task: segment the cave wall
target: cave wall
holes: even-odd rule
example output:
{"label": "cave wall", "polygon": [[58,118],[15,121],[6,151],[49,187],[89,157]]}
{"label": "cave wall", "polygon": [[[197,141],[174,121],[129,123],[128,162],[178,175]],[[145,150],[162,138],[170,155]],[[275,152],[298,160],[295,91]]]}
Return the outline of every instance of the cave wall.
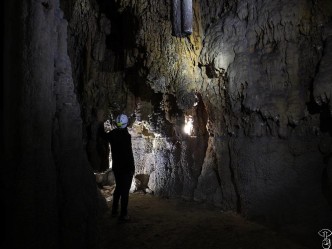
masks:
{"label": "cave wall", "polygon": [[[272,224],[286,225],[290,223],[300,224],[308,229],[307,234],[331,223],[331,176],[329,172],[331,149],[323,151],[319,148],[331,143],[331,108],[330,103],[332,74],[326,71],[325,60],[329,53],[329,44],[331,13],[331,5],[326,1],[311,2],[307,1],[294,1],[267,3],[256,1],[227,1],[217,12],[212,21],[205,20],[204,45],[200,55],[200,61],[206,74],[202,76],[207,86],[216,86],[222,77],[220,89],[223,94],[214,94],[215,90],[206,88],[206,94],[210,95],[207,106],[211,108],[215,121],[211,125],[214,132],[214,145],[217,153],[219,174],[222,178],[223,205],[237,208],[242,213],[251,218]],[[229,195],[232,183],[235,195]],[[325,71],[322,82],[320,75],[320,71]],[[203,7],[203,17],[207,15]],[[225,98],[224,104],[220,98]]]}
{"label": "cave wall", "polygon": [[4,236],[1,242],[3,248],[97,248],[97,216],[100,209],[96,182],[84,150],[82,140],[82,123],[79,104],[75,93],[70,62],[67,50],[67,23],[59,6],[59,1],[51,0],[49,1],[8,1],[4,3],[4,40],[3,89],[1,114],[2,122],[1,157],[2,163],[1,186]]}

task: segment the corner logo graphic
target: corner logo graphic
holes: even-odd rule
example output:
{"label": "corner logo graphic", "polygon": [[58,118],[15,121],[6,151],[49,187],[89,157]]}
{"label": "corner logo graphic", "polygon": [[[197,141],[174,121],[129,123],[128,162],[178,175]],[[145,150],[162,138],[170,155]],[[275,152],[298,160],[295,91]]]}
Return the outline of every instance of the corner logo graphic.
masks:
{"label": "corner logo graphic", "polygon": [[323,229],[318,232],[318,233],[322,238],[323,236],[322,247],[324,249],[329,249],[331,246],[331,240],[329,238],[332,234],[331,230],[327,229]]}

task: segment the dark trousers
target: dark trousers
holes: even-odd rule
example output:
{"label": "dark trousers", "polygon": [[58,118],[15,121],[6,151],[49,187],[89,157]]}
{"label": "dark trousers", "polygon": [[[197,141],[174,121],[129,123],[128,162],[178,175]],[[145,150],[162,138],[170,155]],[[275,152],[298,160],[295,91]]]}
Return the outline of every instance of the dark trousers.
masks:
{"label": "dark trousers", "polygon": [[129,192],[131,185],[133,176],[131,173],[115,172],[114,172],[116,187],[113,196],[113,198],[112,213],[116,213],[118,209],[120,198],[121,200],[121,211],[120,215],[123,216],[127,215],[128,211],[127,212],[129,197]]}

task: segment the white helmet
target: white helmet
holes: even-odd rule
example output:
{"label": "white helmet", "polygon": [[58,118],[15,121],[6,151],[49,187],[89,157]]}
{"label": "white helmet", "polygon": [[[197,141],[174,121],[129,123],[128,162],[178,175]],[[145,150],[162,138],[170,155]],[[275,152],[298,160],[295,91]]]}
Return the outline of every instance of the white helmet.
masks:
{"label": "white helmet", "polygon": [[128,124],[128,118],[125,114],[121,114],[117,116],[116,120],[116,124],[118,128],[125,128]]}

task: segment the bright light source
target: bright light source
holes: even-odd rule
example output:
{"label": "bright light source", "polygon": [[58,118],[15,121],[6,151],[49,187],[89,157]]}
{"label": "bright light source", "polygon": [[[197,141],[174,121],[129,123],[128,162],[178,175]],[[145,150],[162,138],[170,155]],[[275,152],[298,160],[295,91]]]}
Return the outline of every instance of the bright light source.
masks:
{"label": "bright light source", "polygon": [[192,135],[193,131],[193,120],[192,116],[188,115],[190,116],[185,116],[185,121],[184,132],[189,135]]}

